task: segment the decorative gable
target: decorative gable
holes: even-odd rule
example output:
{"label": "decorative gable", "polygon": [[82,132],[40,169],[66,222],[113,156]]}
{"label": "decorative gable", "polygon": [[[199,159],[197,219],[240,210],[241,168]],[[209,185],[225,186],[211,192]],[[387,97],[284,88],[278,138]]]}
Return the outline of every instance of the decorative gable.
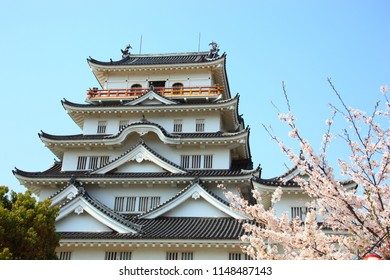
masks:
{"label": "decorative gable", "polygon": [[[148,170],[143,170],[143,172],[159,172],[164,171],[174,173],[186,173],[186,171],[173,163],[160,156],[146,145],[142,140],[140,143],[126,152],[116,159],[110,162],[104,166],[95,170],[90,173],[93,174],[104,174],[114,170],[114,169],[129,172],[139,172],[144,167],[148,166]],[[134,171],[127,171],[132,170]]]}
{"label": "decorative gable", "polygon": [[204,188],[199,183],[195,182],[183,190],[174,197],[157,207],[144,214],[139,216],[139,218],[151,219],[159,217],[231,217],[237,219],[249,219],[249,217],[231,210],[229,204]]}
{"label": "decorative gable", "polygon": [[222,211],[205,199],[197,194],[189,197],[182,203],[178,205],[174,208],[168,211],[161,215],[163,217],[196,217],[219,218],[226,218],[231,216]]}
{"label": "decorative gable", "polygon": [[[58,222],[59,226],[67,225],[70,221],[74,226],[73,230],[77,231],[76,229],[80,230],[83,228],[91,227],[106,231],[114,231],[120,233],[132,233],[137,234],[140,230],[139,226],[127,220],[104,205],[91,197],[83,191],[80,191],[78,196],[68,201],[60,207],[60,212],[56,220],[56,225]],[[72,230],[70,227],[68,231]]]}
{"label": "decorative gable", "polygon": [[62,189],[57,193],[53,194],[49,199],[51,199],[52,204],[50,205],[54,206],[58,205],[65,202],[65,201],[70,200],[75,197],[79,194],[79,190],[77,186],[75,186],[74,182],[71,182],[68,186]]}
{"label": "decorative gable", "polygon": [[177,102],[168,99],[160,95],[152,90],[151,90],[143,95],[142,95],[138,98],[130,102],[126,103],[126,105],[166,105],[177,104]]}
{"label": "decorative gable", "polygon": [[67,216],[56,222],[56,231],[61,232],[111,232],[114,230],[100,221],[96,219],[91,215],[87,212],[82,212],[80,207],[80,212],[76,211],[67,215]]}

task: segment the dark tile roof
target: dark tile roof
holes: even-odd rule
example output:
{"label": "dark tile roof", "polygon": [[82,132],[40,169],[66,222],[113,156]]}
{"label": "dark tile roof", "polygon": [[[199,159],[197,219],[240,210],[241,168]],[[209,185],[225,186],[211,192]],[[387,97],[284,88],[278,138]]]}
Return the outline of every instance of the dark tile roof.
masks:
{"label": "dark tile roof", "polygon": [[300,188],[300,187],[295,181],[291,180],[285,182],[281,179],[278,176],[277,178],[265,179],[257,177],[254,177],[254,180],[259,183],[263,185],[278,187],[293,187]]}
{"label": "dark tile roof", "polygon": [[[238,93],[234,98],[219,100],[212,100],[208,101],[200,100],[193,101],[175,100],[177,104],[162,105],[160,104],[145,104],[147,105],[142,104],[142,107],[157,107],[161,106],[168,107],[183,107],[183,106],[187,107],[192,108],[193,105],[205,105],[209,106],[215,104],[222,104],[227,103],[235,99],[239,99]],[[127,102],[118,102],[120,101],[114,102],[90,103],[82,104],[76,103],[63,99],[61,102],[63,106],[66,105],[79,108],[131,108],[139,105],[140,104],[134,105],[128,105]],[[140,95],[137,99],[143,96],[144,95]]]}
{"label": "dark tile roof", "polygon": [[[291,178],[291,179],[286,181],[285,178],[293,173],[297,171],[298,167],[295,165],[279,176],[273,178],[265,179],[260,177],[254,176],[254,181],[259,183],[263,185],[277,187],[291,187],[300,188],[300,185],[293,180],[295,179]],[[343,180],[339,181],[342,185],[346,185],[356,183],[352,180]]]}
{"label": "dark tile roof", "polygon": [[90,196],[86,191],[83,195],[84,200],[85,199],[97,209],[102,212],[102,213],[115,220],[122,224],[131,228],[139,232],[141,231],[141,227],[136,223],[128,220],[123,217],[104,204]]}
{"label": "dark tile roof", "polygon": [[215,218],[193,217],[161,217],[154,219],[138,219],[133,221],[142,227],[143,234],[121,234],[114,232],[61,232],[61,239],[159,239],[163,240],[178,239],[187,239],[202,240],[209,239],[220,240],[227,239],[239,241],[240,236],[244,235],[243,224],[251,221],[239,221],[233,218]]}
{"label": "dark tile roof", "polygon": [[223,58],[226,55],[224,54],[213,59],[208,58],[208,52],[195,52],[191,53],[186,53],[164,54],[148,54],[136,55],[132,54],[120,60],[116,61],[112,61],[105,62],[94,59],[90,57],[86,60],[91,63],[103,66],[112,66],[135,65],[165,65],[180,64],[201,63],[205,63]]}
{"label": "dark tile roof", "polygon": [[76,140],[74,141],[81,140],[99,140],[104,139],[111,136],[110,134],[84,134],[64,135],[53,135],[42,131],[38,134],[40,138],[44,138],[53,140],[57,140],[61,141],[66,140]]}
{"label": "dark tile roof", "polygon": [[74,182],[70,182],[69,185],[67,185],[60,189],[56,192],[47,198],[50,199],[51,199],[58,195],[65,190],[71,185],[72,185],[77,188],[81,187],[81,185],[76,181],[72,181]]}
{"label": "dark tile roof", "polygon": [[107,139],[114,139],[119,137],[127,128],[132,127],[148,125],[154,126],[158,128],[162,132],[164,136],[174,139],[193,138],[219,138],[226,137],[224,138],[232,137],[246,133],[249,129],[248,128],[240,131],[234,132],[224,132],[220,131],[214,132],[205,132],[183,133],[170,133],[165,130],[161,125],[146,120],[143,121],[132,123],[122,128],[118,133],[114,134],[87,134],[65,135],[54,135],[41,131],[38,137],[53,140],[64,141],[68,140],[69,141],[98,140]]}
{"label": "dark tile roof", "polygon": [[24,176],[30,178],[59,178],[68,179],[73,176],[77,178],[96,178],[107,179],[134,178],[182,178],[207,177],[218,177],[231,176],[235,177],[246,176],[249,174],[247,172],[243,172],[240,170],[228,170],[224,169],[202,170],[190,170],[186,173],[153,172],[118,173],[91,174],[87,171],[69,171],[53,172],[48,170],[41,172],[30,172],[17,169],[13,170],[14,174]]}
{"label": "dark tile roof", "polygon": [[25,171],[15,168],[13,171],[14,175],[24,176],[30,178],[50,178],[57,179],[59,178],[67,180],[73,177],[75,178],[108,179],[112,178],[114,179],[127,178],[131,179],[138,178],[191,178],[200,177],[198,178],[207,177],[226,177],[224,176],[235,177],[248,176],[248,174],[253,174],[257,172],[258,168],[252,172],[250,172],[240,169],[211,169],[191,170],[187,170],[187,173],[154,172],[118,173],[94,174],[90,174],[90,172],[86,170],[65,171],[61,171],[62,163],[60,162],[56,162],[53,166],[46,170],[41,172],[31,172]]}

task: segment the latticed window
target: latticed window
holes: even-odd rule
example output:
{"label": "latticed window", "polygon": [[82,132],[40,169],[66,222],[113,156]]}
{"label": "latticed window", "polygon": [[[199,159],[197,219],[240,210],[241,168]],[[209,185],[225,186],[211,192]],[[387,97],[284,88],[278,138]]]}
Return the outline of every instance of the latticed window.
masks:
{"label": "latticed window", "polygon": [[182,252],[181,255],[181,260],[193,260],[193,252]]}
{"label": "latticed window", "polygon": [[132,252],[105,252],[105,260],[131,260],[131,258]]}
{"label": "latticed window", "polygon": [[181,164],[180,164],[182,168],[189,168],[190,166],[190,156],[188,155],[181,155]]}
{"label": "latticed window", "polygon": [[84,170],[86,169],[87,159],[89,157],[85,156],[79,156],[78,159],[77,166],[77,170]]}
{"label": "latticed window", "polygon": [[196,131],[199,132],[204,132],[205,128],[204,130],[205,126],[205,120],[203,119],[196,119]]}
{"label": "latticed window", "polygon": [[311,209],[315,210],[314,208],[304,207],[291,207],[291,219],[295,219],[293,218],[298,217],[303,221],[304,221],[306,217],[306,215]]}
{"label": "latticed window", "polygon": [[121,120],[119,123],[119,131],[126,127],[129,123],[129,121],[127,120]]}
{"label": "latticed window", "polygon": [[139,209],[137,209],[141,212],[146,212],[148,209],[148,203],[149,197],[140,197],[139,200]]}
{"label": "latticed window", "polygon": [[242,253],[229,253],[229,260],[252,260],[252,259],[249,255]]}
{"label": "latticed window", "polygon": [[99,121],[98,123],[97,132],[98,134],[102,134],[106,133],[107,123],[107,121]]}
{"label": "latticed window", "polygon": [[100,162],[99,167],[101,167],[105,165],[109,162],[109,156],[101,156],[100,158]]}
{"label": "latticed window", "polygon": [[157,207],[160,203],[161,198],[157,196],[153,197],[146,196],[138,197],[134,196],[131,196],[127,197],[115,197],[114,206],[114,211],[123,212],[144,212],[148,211],[153,208]]}
{"label": "latticed window", "polygon": [[126,210],[124,211],[129,212],[135,212],[136,208],[136,197],[127,197],[126,200]]}
{"label": "latticed window", "polygon": [[204,168],[212,168],[213,166],[213,155],[204,155],[203,169]]}
{"label": "latticed window", "polygon": [[157,207],[160,203],[160,197],[139,197],[139,204],[138,211],[140,212],[144,212],[148,211],[153,208]]}
{"label": "latticed window", "polygon": [[99,157],[97,156],[91,156],[89,160],[89,169],[96,169],[98,166]]}
{"label": "latticed window", "polygon": [[119,212],[123,211],[124,201],[125,198],[123,197],[115,197],[114,206],[114,211],[119,211]]}
{"label": "latticed window", "polygon": [[175,119],[174,121],[173,132],[182,132],[182,119]]}
{"label": "latticed window", "polygon": [[86,170],[88,165],[88,169],[92,170],[98,168],[99,168],[105,165],[109,162],[109,156],[89,156],[91,157],[85,156],[79,156],[78,159],[77,166],[77,170]]}
{"label": "latticed window", "polygon": [[[199,169],[203,168],[208,169],[213,168],[213,155],[181,155],[181,160],[180,165],[182,168],[191,169]],[[203,157],[203,162],[202,160]]]}
{"label": "latticed window", "polygon": [[178,260],[179,253],[177,252],[167,252],[166,255],[166,260]]}
{"label": "latticed window", "polygon": [[192,166],[190,166],[194,169],[199,169],[201,166],[201,155],[193,155],[192,158]]}
{"label": "latticed window", "polygon": [[145,212],[159,205],[160,201],[160,197],[139,197],[138,210],[140,212]]}
{"label": "latticed window", "polygon": [[166,252],[166,260],[193,260],[193,252]]}
{"label": "latticed window", "polygon": [[68,252],[58,252],[57,255],[58,259],[61,260],[71,260],[71,256],[72,252],[66,251]]}

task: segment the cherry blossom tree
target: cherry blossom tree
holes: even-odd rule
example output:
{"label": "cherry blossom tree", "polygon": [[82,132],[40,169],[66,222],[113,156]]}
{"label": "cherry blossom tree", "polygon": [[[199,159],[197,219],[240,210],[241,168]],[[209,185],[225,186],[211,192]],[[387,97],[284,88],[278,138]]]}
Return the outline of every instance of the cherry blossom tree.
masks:
{"label": "cherry blossom tree", "polygon": [[[290,221],[286,212],[278,217],[273,206],[265,208],[262,203],[263,196],[257,189],[252,192],[258,203],[253,205],[244,199],[230,192],[226,193],[234,209],[250,216],[253,220],[244,226],[246,234],[241,238],[244,243],[243,250],[254,259],[362,259],[369,253],[378,253],[384,259],[390,259],[390,189],[389,182],[390,160],[389,149],[390,145],[388,120],[390,104],[387,97],[388,87],[383,85],[380,89],[385,99],[384,105],[378,101],[374,106],[373,112],[369,115],[361,111],[347,106],[329,78],[330,87],[340,102],[339,106],[330,105],[332,117],[326,121],[327,129],[320,149],[317,153],[307,140],[302,136],[290,107],[284,84],[283,89],[288,109],[286,114],[279,113],[279,119],[289,127],[289,138],[295,139],[299,143],[300,149],[296,151],[289,147],[268,128],[265,129],[277,143],[290,160],[305,176],[297,176],[294,180],[311,199],[310,210],[303,221],[297,217]],[[347,128],[337,135],[348,145],[349,159],[338,159],[340,175],[348,177],[357,184],[357,188],[347,189],[336,177],[335,171],[329,163],[329,147],[335,136],[331,133],[335,121],[340,115],[345,119]],[[272,196],[272,206],[283,198],[283,188],[278,187]],[[319,217],[323,218],[322,223],[318,223]]]}

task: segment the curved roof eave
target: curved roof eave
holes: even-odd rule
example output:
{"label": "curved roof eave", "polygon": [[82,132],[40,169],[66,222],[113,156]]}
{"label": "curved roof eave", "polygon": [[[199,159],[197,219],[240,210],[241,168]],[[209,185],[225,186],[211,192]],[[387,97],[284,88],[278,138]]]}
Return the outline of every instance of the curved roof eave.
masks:
{"label": "curved roof eave", "polygon": [[66,111],[84,112],[91,111],[99,111],[99,113],[103,113],[106,111],[110,112],[113,110],[126,111],[151,109],[149,110],[160,109],[171,110],[174,108],[181,108],[191,110],[194,108],[203,108],[206,104],[219,109],[235,105],[237,109],[239,98],[239,94],[234,97],[229,99],[221,100],[214,102],[192,103],[186,103],[164,104],[152,104],[132,105],[128,102],[124,104],[123,103],[109,104],[111,103],[103,104],[94,104],[90,103],[86,104],[81,104],[72,102],[65,99],[61,100],[62,105]]}
{"label": "curved roof eave", "polygon": [[[162,142],[169,144],[182,144],[186,142],[203,141],[216,141],[220,140],[221,141],[238,140],[245,137],[248,143],[249,128],[235,133],[190,133],[172,134],[167,132],[164,128],[157,124],[147,121],[145,122],[139,122],[130,124],[114,135],[102,135],[98,134],[88,135],[77,134],[77,135],[58,136],[49,134],[42,131],[39,134],[40,139],[44,144],[59,143],[81,143],[87,145],[91,145],[99,142],[103,145],[117,145],[123,142],[129,134],[134,133],[132,132],[143,133],[153,132],[159,137]],[[247,153],[250,155],[249,145]]]}
{"label": "curved roof eave", "polygon": [[135,67],[139,66],[144,67],[148,66],[153,67],[164,66],[189,65],[203,65],[212,64],[219,61],[227,55],[225,53],[212,59],[208,58],[208,52],[188,52],[186,53],[177,53],[155,54],[143,54],[137,55],[131,54],[128,56],[117,61],[113,61],[111,58],[109,62],[100,61],[91,57],[87,58],[87,61],[90,66],[107,67],[107,69],[114,68],[120,66]]}

